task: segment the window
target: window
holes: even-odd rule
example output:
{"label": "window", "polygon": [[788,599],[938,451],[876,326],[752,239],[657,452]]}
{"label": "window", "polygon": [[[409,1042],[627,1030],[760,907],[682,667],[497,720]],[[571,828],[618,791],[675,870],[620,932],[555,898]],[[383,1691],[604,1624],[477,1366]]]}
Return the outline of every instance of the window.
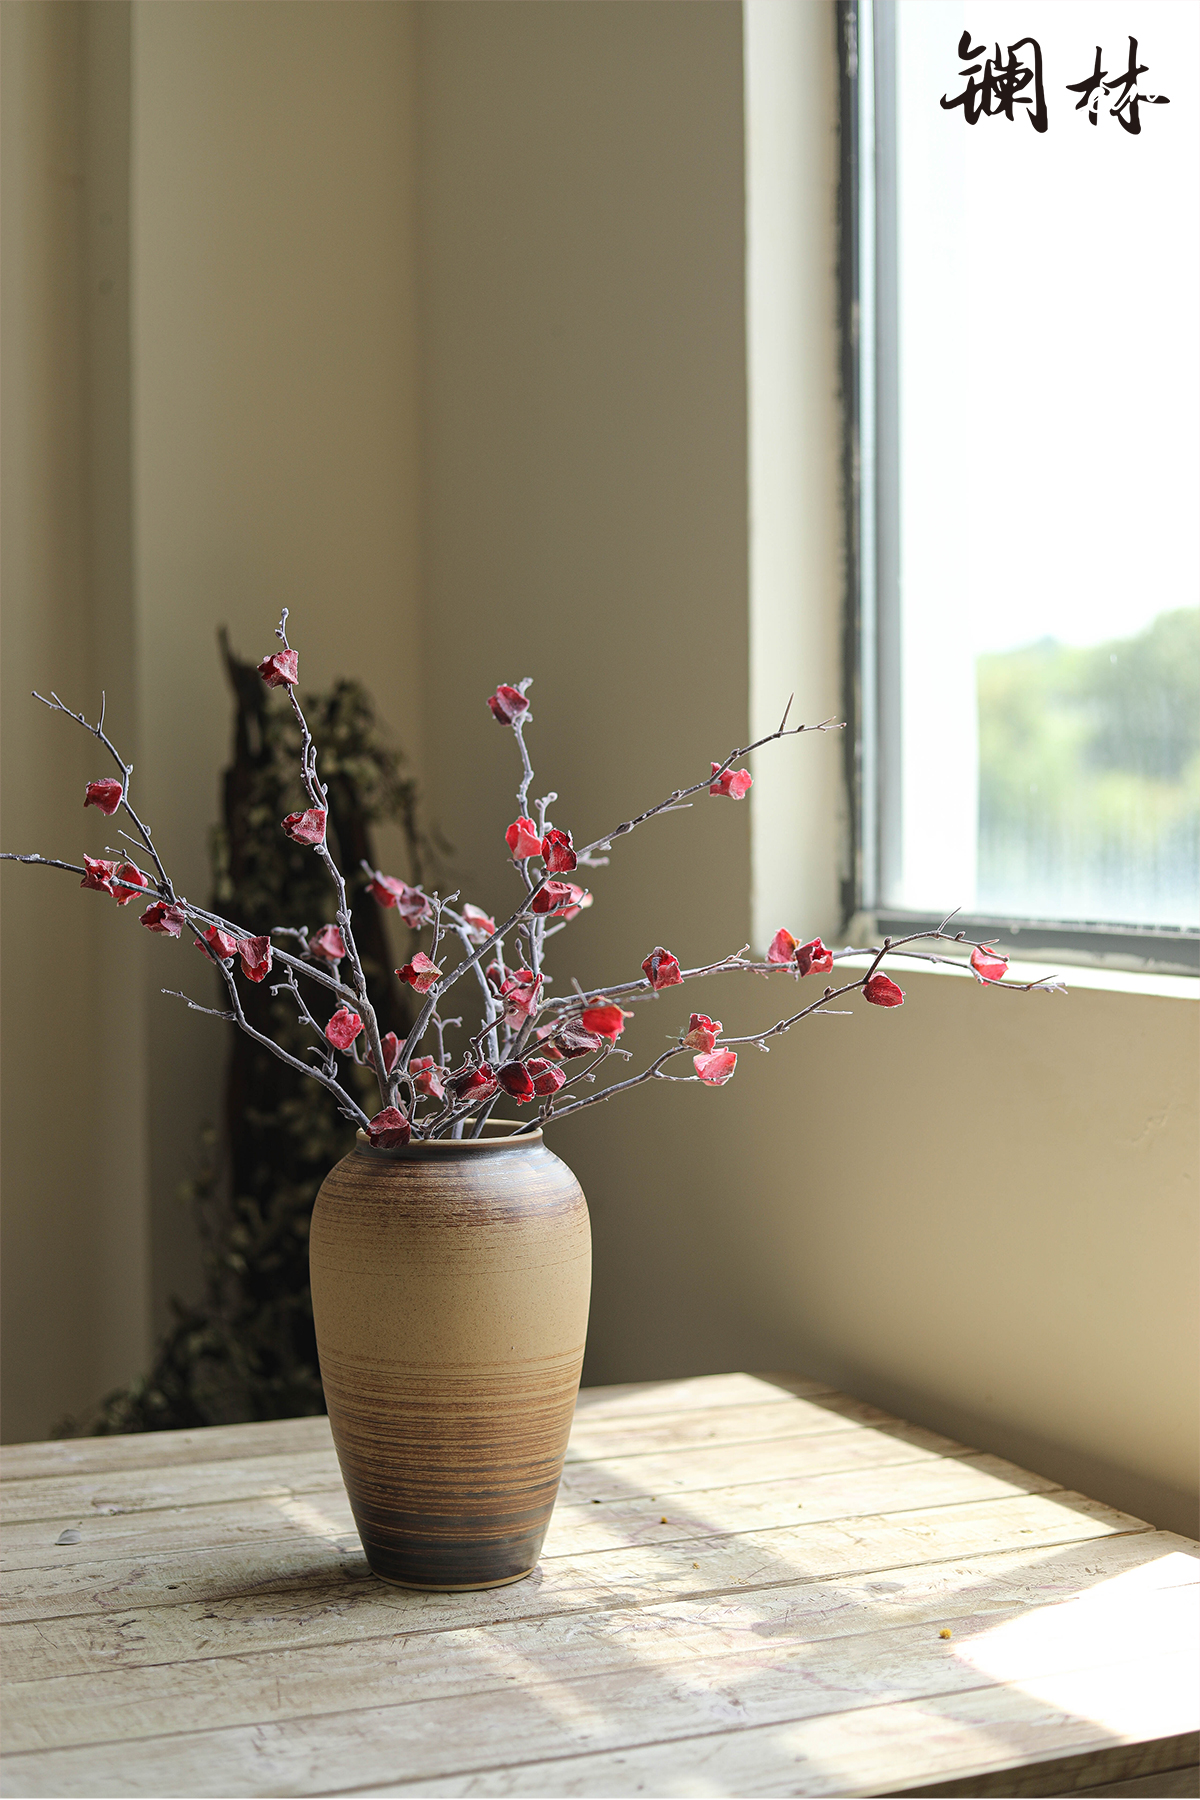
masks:
{"label": "window", "polygon": [[1200,141],[1196,75],[1200,9],[1166,0],[860,0],[843,11],[843,263],[854,514],[850,560],[857,590],[853,702],[857,720],[858,902],[889,928],[956,906],[1023,953],[1041,948],[1140,958],[1163,966],[1200,969],[1200,621],[1196,518],[1200,479]]}

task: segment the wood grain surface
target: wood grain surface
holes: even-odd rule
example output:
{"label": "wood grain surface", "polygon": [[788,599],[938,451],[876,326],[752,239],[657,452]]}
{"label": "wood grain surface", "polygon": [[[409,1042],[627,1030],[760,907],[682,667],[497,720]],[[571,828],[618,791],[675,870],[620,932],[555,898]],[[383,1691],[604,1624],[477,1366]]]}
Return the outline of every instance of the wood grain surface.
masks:
{"label": "wood grain surface", "polygon": [[533,1578],[485,1592],[408,1593],[374,1578],[361,1550],[324,1419],[160,1436],[110,1439],[72,1446],[82,1466],[64,1463],[55,1444],[4,1451],[3,1791],[9,1795],[853,1795],[915,1793],[1045,1794],[1100,1790],[1187,1793],[1197,1725],[1197,1546],[1001,1461],[857,1405],[814,1382],[737,1375],[581,1393],[564,1491]]}
{"label": "wood grain surface", "polygon": [[359,1535],[373,1572],[402,1586],[448,1591],[489,1587],[521,1579],[535,1568],[558,1490],[582,1364],[590,1293],[590,1237],[586,1203],[570,1169],[542,1143],[540,1131],[521,1138],[416,1143],[389,1153],[361,1145],[330,1172],[315,1202],[310,1239],[311,1289],[321,1374],[333,1437]]}

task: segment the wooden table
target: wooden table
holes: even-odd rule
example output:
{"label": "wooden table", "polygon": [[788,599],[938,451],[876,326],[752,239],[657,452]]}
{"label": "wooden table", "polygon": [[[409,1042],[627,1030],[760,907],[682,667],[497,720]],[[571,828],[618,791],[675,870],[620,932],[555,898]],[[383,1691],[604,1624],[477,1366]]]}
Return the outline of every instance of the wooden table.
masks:
{"label": "wooden table", "polygon": [[435,1597],[391,1589],[370,1575],[358,1544],[324,1419],[9,1447],[4,1454],[4,1793],[14,1795],[808,1795],[1088,1793],[1197,1794],[1197,1545],[806,1380],[734,1374],[583,1392],[557,1510],[540,1567],[529,1580],[490,1592]]}

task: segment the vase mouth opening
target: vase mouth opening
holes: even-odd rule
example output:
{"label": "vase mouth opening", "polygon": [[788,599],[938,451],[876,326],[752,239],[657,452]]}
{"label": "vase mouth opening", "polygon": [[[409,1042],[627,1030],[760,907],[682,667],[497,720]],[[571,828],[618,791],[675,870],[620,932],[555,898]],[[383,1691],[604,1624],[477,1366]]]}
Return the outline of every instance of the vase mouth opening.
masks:
{"label": "vase mouth opening", "polygon": [[488,1119],[484,1121],[480,1137],[411,1139],[406,1146],[391,1149],[372,1145],[361,1127],[356,1134],[356,1153],[373,1157],[404,1160],[427,1155],[454,1155],[541,1144],[544,1138],[541,1127],[534,1129],[524,1128],[520,1121]]}

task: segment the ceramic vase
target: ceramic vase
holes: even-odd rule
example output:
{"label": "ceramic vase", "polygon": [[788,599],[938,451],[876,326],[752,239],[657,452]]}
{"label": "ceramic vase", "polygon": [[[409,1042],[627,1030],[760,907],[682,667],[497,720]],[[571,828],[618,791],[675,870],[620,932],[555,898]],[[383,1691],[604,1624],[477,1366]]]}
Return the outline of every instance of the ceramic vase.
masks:
{"label": "ceramic vase", "polygon": [[590,1295],[590,1228],[584,1196],[569,1168],[543,1144],[540,1130],[513,1137],[513,1126],[488,1124],[481,1139],[414,1141],[401,1150],[376,1150],[365,1139],[329,1173],[314,1204],[310,1243],[311,1293],[322,1381],[340,1466],[368,1563],[379,1577],[403,1587],[447,1591],[486,1588],[519,1580],[535,1568],[557,1493],[579,1384]]}

